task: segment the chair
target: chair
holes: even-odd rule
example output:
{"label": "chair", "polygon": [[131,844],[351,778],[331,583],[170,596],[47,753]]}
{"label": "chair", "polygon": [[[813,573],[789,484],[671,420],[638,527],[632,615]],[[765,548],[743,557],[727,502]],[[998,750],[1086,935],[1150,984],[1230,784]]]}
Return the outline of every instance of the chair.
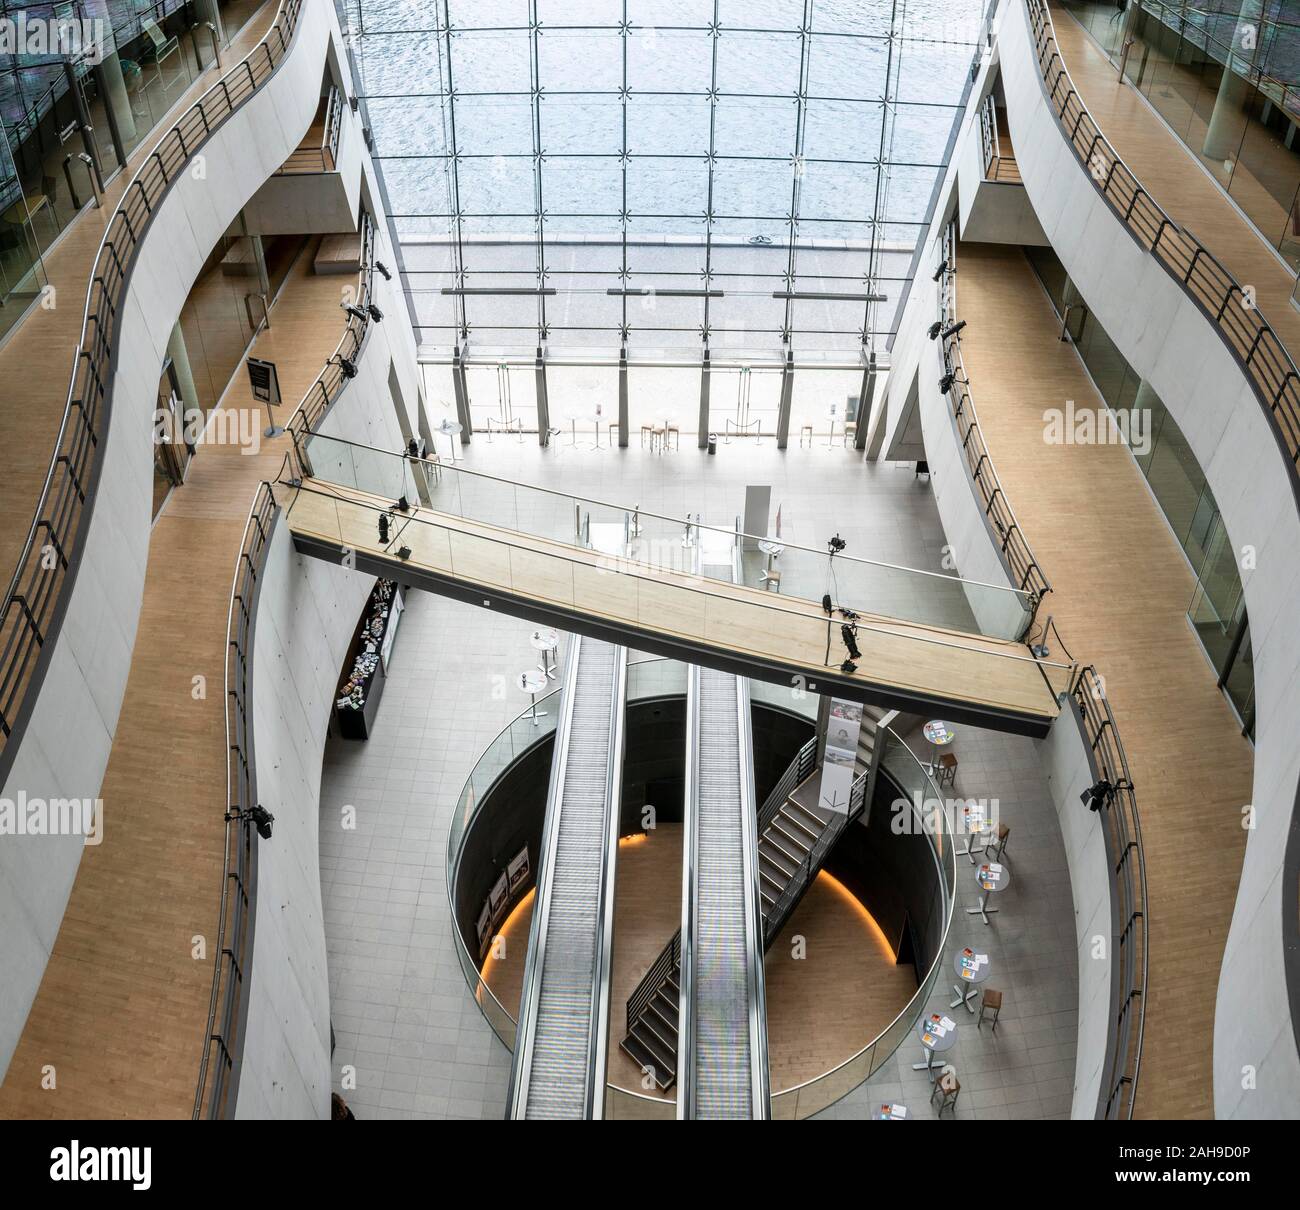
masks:
{"label": "chair", "polygon": [[809,446],[813,445],[813,425],[809,424],[802,424],[800,430],[800,436],[799,440],[801,449],[803,447],[805,435],[807,437]]}
{"label": "chair", "polygon": [[938,775],[937,780],[939,785],[955,787],[955,778],[959,762],[954,754],[946,753],[940,756],[938,763]]}
{"label": "chair", "polygon": [[991,1022],[991,1030],[995,1033],[1002,1005],[1003,995],[1001,991],[986,987],[982,991],[980,1011],[977,1020],[977,1029],[981,1027],[987,1014]]}
{"label": "chair", "polygon": [[941,1118],[943,1111],[947,1108],[955,1118],[955,1108],[961,1089],[961,1085],[956,1073],[956,1069],[951,1065],[946,1065],[932,1089],[930,1101],[933,1105],[936,1096],[941,1097],[937,1116]]}
{"label": "chair", "polygon": [[152,18],[144,18],[141,23],[142,30],[149,40],[151,46],[145,48],[140,61],[144,63],[151,63],[156,67],[159,81],[162,82],[162,65],[168,58],[179,52],[179,41],[177,36],[167,37]]}
{"label": "chair", "polygon": [[1002,861],[1011,828],[1006,823],[998,822],[996,838],[988,846],[988,851],[991,856],[991,860]]}

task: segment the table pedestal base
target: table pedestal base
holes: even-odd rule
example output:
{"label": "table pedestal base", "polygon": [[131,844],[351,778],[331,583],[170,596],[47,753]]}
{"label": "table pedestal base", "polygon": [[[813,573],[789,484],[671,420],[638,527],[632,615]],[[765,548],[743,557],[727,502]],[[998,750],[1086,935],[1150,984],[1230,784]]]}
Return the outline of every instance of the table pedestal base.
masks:
{"label": "table pedestal base", "polygon": [[989,916],[996,913],[999,909],[988,906],[988,895],[986,892],[982,897],[978,907],[966,909],[967,914],[980,914],[986,926],[990,923]]}
{"label": "table pedestal base", "polygon": [[973,1016],[977,1011],[972,1002],[977,996],[978,988],[973,986],[965,988],[954,983],[953,990],[957,998],[951,1002],[950,1008],[955,1008],[963,1004]]}

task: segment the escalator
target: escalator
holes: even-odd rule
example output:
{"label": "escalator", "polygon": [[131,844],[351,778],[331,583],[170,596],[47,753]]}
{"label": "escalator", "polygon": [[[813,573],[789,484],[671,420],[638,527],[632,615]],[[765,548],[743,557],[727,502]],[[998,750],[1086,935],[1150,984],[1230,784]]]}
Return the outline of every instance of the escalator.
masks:
{"label": "escalator", "polygon": [[614,900],[626,700],[626,648],[575,635],[569,649],[555,742],[510,1090],[509,1113],[512,1119],[598,1119],[603,1116]]}

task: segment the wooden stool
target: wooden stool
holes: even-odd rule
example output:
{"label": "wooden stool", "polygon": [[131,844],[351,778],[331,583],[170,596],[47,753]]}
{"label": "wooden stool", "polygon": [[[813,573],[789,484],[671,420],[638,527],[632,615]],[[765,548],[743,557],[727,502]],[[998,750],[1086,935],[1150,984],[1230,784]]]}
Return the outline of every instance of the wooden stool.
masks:
{"label": "wooden stool", "polygon": [[844,439],[843,444],[847,449],[851,439],[855,437],[857,427],[856,422],[847,422],[845,425]]}
{"label": "wooden stool", "polygon": [[640,427],[640,443],[643,448],[645,445],[647,434],[651,435],[653,440],[653,426],[648,424],[642,424]]}
{"label": "wooden stool", "polygon": [[766,591],[773,591],[780,592],[781,572],[777,570],[773,570],[764,573],[763,579]]}
{"label": "wooden stool", "polygon": [[813,443],[813,426],[810,424],[802,424],[800,430],[800,447],[802,448],[804,444],[804,438],[807,437],[810,448]]}
{"label": "wooden stool", "polygon": [[994,859],[1000,862],[1003,857],[1010,831],[1009,825],[1000,822],[998,825],[996,838],[988,847],[988,851],[992,854]]}
{"label": "wooden stool", "polygon": [[991,1022],[991,1029],[995,1034],[1003,997],[1001,991],[986,987],[982,991],[980,1011],[977,1020],[977,1029],[981,1027],[987,1013]]}
{"label": "wooden stool", "polygon": [[938,776],[937,781],[940,786],[946,785],[955,787],[955,779],[958,763],[956,756],[948,752],[940,756],[938,763]]}
{"label": "wooden stool", "polygon": [[680,431],[678,426],[673,424],[668,424],[666,428],[665,442],[669,436],[673,439],[673,449],[680,449]]}
{"label": "wooden stool", "polygon": [[960,1082],[957,1077],[955,1068],[949,1065],[944,1068],[939,1079],[935,1082],[930,1099],[932,1105],[936,1096],[941,1097],[937,1116],[941,1118],[944,1109],[948,1109],[955,1118],[955,1106],[961,1090]]}

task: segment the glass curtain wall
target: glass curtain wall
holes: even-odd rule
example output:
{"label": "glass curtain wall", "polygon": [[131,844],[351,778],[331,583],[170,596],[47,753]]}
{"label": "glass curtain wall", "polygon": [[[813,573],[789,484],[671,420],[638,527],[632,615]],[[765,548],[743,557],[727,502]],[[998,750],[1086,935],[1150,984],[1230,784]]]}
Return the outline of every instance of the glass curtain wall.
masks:
{"label": "glass curtain wall", "polygon": [[[526,363],[545,345],[549,362],[608,366],[625,345],[630,365],[699,365],[706,346],[715,366],[751,371],[748,413],[742,378],[713,384],[718,430],[757,415],[767,434],[765,378],[792,352],[796,365],[851,369],[890,335],[980,43],[985,0],[457,0],[348,0],[349,33],[425,360],[446,361],[458,347],[470,364]],[[642,422],[698,428],[697,381],[689,398],[667,409],[648,390],[631,389],[633,440]],[[843,392],[827,377],[828,398],[809,406],[823,431],[837,397],[836,427],[844,426]],[[499,414],[495,378],[485,376],[474,415]],[[592,434],[596,401],[582,400],[573,419]],[[566,404],[553,383],[551,411],[563,417]],[[616,404],[601,393],[602,419]]]}
{"label": "glass curtain wall", "polygon": [[1122,14],[1114,4],[1091,0],[1067,0],[1066,6],[1118,65],[1127,31],[1134,40],[1125,61],[1125,77],[1138,88],[1294,269],[1300,265],[1300,10],[1293,0],[1141,0]]}
{"label": "glass curtain wall", "polygon": [[93,196],[93,187],[111,178],[213,60],[212,40],[203,23],[211,22],[230,39],[260,5],[261,0],[156,0],[67,0],[44,4],[0,0],[0,271],[0,337],[14,324],[45,283],[43,255]]}
{"label": "glass curtain wall", "polygon": [[1253,734],[1253,682],[1249,628],[1237,557],[1204,474],[1186,438],[1159,396],[1131,367],[1073,286],[1061,262],[1049,248],[1026,250],[1032,264],[1101,396],[1119,420],[1135,459],[1196,574],[1196,585],[1187,614],[1247,732]]}

